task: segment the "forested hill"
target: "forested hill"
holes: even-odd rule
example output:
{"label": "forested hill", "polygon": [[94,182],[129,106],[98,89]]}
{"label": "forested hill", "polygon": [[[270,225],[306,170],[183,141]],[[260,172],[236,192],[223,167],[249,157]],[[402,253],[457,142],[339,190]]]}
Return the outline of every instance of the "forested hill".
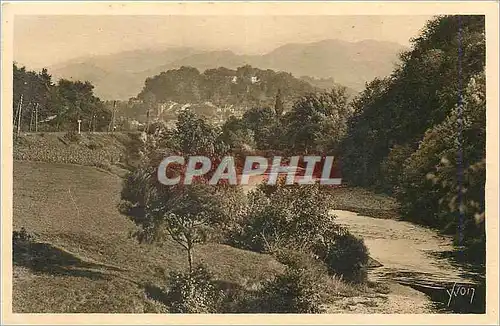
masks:
{"label": "forested hill", "polygon": [[217,106],[235,105],[242,106],[253,106],[272,105],[279,89],[283,97],[291,101],[295,98],[314,91],[314,87],[307,82],[294,77],[289,73],[258,69],[247,65],[233,70],[222,67],[214,69],[209,69],[201,73],[195,68],[183,67],[167,71],[146,79],[143,89],[138,95],[138,99],[145,100],[151,99],[157,102],[168,102],[187,103],[210,102]]}
{"label": "forested hill", "polygon": [[[232,115],[241,116],[251,108],[270,108],[274,106],[277,95],[280,93],[284,111],[289,111],[297,100],[304,95],[319,92],[323,92],[325,87],[315,87],[305,80],[297,78],[289,73],[270,70],[263,70],[246,65],[235,69],[230,69],[222,67],[206,70],[202,72],[192,67],[183,67],[166,71],[146,79],[142,90],[137,97],[126,102],[118,102],[118,113],[125,117],[143,121],[147,120],[146,113],[150,110],[151,118],[168,121],[175,120],[180,111],[188,107],[194,112],[201,115],[215,123],[221,123]],[[331,80],[316,80],[323,82],[324,86],[331,81],[330,89],[342,87]],[[346,89],[347,97],[353,97],[356,93],[352,90]]]}

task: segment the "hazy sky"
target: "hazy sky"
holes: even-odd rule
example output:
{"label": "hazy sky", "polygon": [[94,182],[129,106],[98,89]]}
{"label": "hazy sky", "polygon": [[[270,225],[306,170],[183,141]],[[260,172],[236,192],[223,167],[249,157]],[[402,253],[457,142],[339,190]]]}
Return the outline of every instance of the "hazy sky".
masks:
{"label": "hazy sky", "polygon": [[114,53],[129,50],[151,48],[155,49],[170,46],[187,46],[205,49],[228,49],[240,54],[260,54],[268,52],[281,45],[288,43],[305,43],[328,39],[339,39],[349,41],[372,39],[396,42],[405,45],[409,45],[409,38],[416,36],[430,16],[201,16],[62,16],[16,16],[14,23],[14,60],[31,68],[39,68],[83,56]]}

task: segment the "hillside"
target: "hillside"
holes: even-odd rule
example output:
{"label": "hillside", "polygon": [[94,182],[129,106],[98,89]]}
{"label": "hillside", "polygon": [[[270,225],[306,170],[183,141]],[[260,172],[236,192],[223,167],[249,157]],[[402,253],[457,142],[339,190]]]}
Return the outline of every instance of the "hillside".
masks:
{"label": "hillside", "polygon": [[335,82],[360,92],[365,83],[376,77],[389,75],[398,59],[398,54],[406,48],[396,43],[368,40],[357,42],[348,42],[337,40],[325,40],[307,44],[288,44],[262,55],[240,55],[228,50],[220,51],[200,51],[189,48],[170,48],[163,50],[144,50],[123,52],[111,55],[83,58],[49,67],[49,71],[55,78],[87,79],[96,85],[96,94],[103,99],[126,99],[136,96],[140,91],[145,79],[165,71],[178,68],[182,66],[189,66],[202,70],[217,68],[223,66],[230,69],[234,69],[241,66],[248,65],[262,69],[270,69],[289,72],[296,76],[307,76],[319,78],[333,78]]}
{"label": "hillside", "polygon": [[55,163],[68,163],[96,167],[113,172],[120,175],[126,172],[126,168],[134,165],[137,158],[140,142],[138,133],[85,133],[70,137],[64,132],[58,133],[49,133],[27,134],[18,136],[14,139],[13,160]]}
{"label": "hillside", "polygon": [[[119,213],[117,207],[119,202],[122,179],[112,174],[89,167],[75,165],[14,161],[14,189],[13,228],[18,231],[23,227],[35,237],[29,244],[29,248],[21,247],[14,251],[13,279],[13,312],[18,313],[128,313],[161,312],[160,305],[146,296],[154,296],[154,290],[164,286],[164,273],[185,268],[184,252],[174,242],[166,242],[163,247],[138,244],[135,240],[128,237],[129,231],[134,229],[133,223]],[[208,244],[197,249],[196,255],[211,266],[220,282],[248,287],[281,271],[283,267],[270,256],[236,249],[225,245]]]}

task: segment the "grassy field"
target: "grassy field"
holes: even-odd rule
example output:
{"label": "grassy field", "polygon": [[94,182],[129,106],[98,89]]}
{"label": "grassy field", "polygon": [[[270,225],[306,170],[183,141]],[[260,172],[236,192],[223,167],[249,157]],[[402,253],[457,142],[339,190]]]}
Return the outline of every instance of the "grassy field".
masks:
{"label": "grassy field", "polygon": [[[122,179],[111,173],[90,167],[66,164],[14,161],[14,200],[13,223],[15,231],[23,227],[35,236],[35,242],[29,260],[14,254],[13,293],[13,309],[15,313],[28,312],[34,313],[51,312],[120,312],[125,313],[158,312],[158,304],[146,297],[145,285],[150,284],[159,287],[163,286],[165,273],[188,268],[184,254],[175,243],[167,243],[162,246],[140,245],[128,236],[135,226],[124,216],[120,215],[117,209]],[[219,244],[208,244],[197,248],[194,260],[206,262],[219,281],[249,287],[282,271],[284,267],[270,256],[242,250]]]}

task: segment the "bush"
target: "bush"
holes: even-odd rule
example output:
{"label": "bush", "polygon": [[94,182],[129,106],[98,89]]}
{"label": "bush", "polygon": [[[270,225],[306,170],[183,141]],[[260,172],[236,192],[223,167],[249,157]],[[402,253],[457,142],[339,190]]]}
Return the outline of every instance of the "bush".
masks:
{"label": "bush", "polygon": [[143,312],[146,313],[169,313],[168,308],[162,303],[156,300],[150,298],[146,298],[144,299],[143,308]]}
{"label": "bush", "polygon": [[79,142],[81,138],[81,135],[77,133],[77,132],[73,130],[69,130],[64,136],[64,138],[70,142]]}
{"label": "bush", "polygon": [[363,240],[354,236],[346,230],[343,232],[324,239],[316,245],[315,252],[319,258],[323,260],[327,267],[330,274],[340,275],[345,280],[350,282],[359,283],[367,282],[367,274],[366,267],[369,259],[368,252]]}
{"label": "bush", "polygon": [[170,312],[175,313],[214,313],[219,312],[224,295],[222,291],[218,289],[213,281],[210,273],[202,264],[194,269],[192,273],[170,273],[169,282],[170,287],[165,297],[165,302],[168,307]]}
{"label": "bush", "polygon": [[29,243],[33,241],[33,237],[30,233],[29,234],[23,226],[20,231],[13,231],[13,243],[14,247],[19,244],[24,244]]}
{"label": "bush", "polygon": [[304,251],[300,249],[292,248],[286,248],[278,250],[274,254],[277,261],[288,267],[298,269],[308,269],[310,272],[315,274],[317,279],[319,279],[327,275],[328,271],[324,263],[315,255],[313,253]]}
{"label": "bush", "polygon": [[298,248],[306,249],[316,242],[318,236],[329,230],[337,229],[333,216],[329,214],[326,198],[317,185],[306,186],[278,187],[272,194],[267,194],[262,191],[257,190],[249,195],[249,208],[247,216],[242,222],[237,234],[233,235],[230,243],[241,248],[261,252],[272,252],[288,246],[292,243]]}
{"label": "bush", "polygon": [[320,285],[314,274],[307,269],[301,268],[288,267],[285,274],[278,276],[274,279],[265,283],[260,291],[259,296],[261,301],[260,308],[261,312],[266,313],[321,313],[323,310],[321,306]]}

